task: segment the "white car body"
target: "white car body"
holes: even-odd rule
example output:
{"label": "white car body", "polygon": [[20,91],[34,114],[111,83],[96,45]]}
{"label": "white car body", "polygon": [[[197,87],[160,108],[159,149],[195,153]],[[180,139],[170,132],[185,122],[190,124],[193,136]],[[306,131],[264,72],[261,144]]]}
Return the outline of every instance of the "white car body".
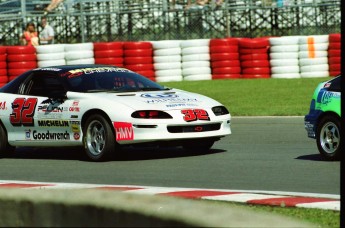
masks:
{"label": "white car body", "polygon": [[[26,146],[30,147],[53,146],[59,147],[83,145],[85,119],[82,118],[88,113],[92,112],[105,114],[110,120],[115,133],[115,141],[120,145],[128,145],[142,143],[162,143],[172,141],[200,139],[214,138],[214,142],[220,138],[231,134],[230,124],[231,114],[215,115],[212,108],[223,105],[208,97],[198,94],[175,89],[160,91],[141,91],[108,93],[110,92],[91,92],[93,93],[67,91],[65,99],[55,100],[45,96],[37,96],[0,92],[0,122],[4,127],[7,133],[7,139],[10,146]],[[156,119],[142,118],[135,118],[130,115],[139,110],[158,110],[168,114],[173,118]]]}

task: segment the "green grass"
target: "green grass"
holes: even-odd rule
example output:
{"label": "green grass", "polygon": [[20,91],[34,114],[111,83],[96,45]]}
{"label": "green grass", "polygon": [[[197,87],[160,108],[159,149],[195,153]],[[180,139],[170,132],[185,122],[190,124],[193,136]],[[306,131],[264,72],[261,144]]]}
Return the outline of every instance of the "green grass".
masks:
{"label": "green grass", "polygon": [[301,221],[313,224],[316,227],[340,227],[340,212],[338,211],[327,210],[315,209],[301,208],[287,207],[271,206],[267,206],[253,205],[227,202],[215,201],[209,201],[210,203],[223,204],[228,205],[233,207],[237,207],[262,212],[270,213],[284,216]]}
{"label": "green grass", "polygon": [[332,78],[305,78],[301,79],[241,79],[198,81],[189,81],[160,83],[163,85],[198,93],[208,96],[217,100],[226,106],[229,110],[232,116],[303,116],[308,113],[311,100],[314,91],[317,85],[321,82],[331,79]]}

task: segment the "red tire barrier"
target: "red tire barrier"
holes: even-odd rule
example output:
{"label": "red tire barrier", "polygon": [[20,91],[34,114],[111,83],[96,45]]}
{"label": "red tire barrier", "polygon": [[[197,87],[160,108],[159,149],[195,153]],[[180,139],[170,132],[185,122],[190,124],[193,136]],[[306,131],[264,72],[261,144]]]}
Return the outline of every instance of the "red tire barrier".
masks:
{"label": "red tire barrier", "polygon": [[7,78],[7,69],[0,69],[0,78],[2,76],[6,76]]}
{"label": "red tire barrier", "polygon": [[8,68],[11,69],[21,69],[25,68],[26,69],[30,69],[37,68],[37,62],[35,61],[29,61],[25,62],[9,62],[8,64]]}
{"label": "red tire barrier", "polygon": [[27,71],[33,69],[31,68],[21,68],[17,69],[8,69],[8,71],[9,81],[10,81],[20,75],[26,72]]}
{"label": "red tire barrier", "polygon": [[330,76],[333,76],[334,77],[339,75],[341,71],[329,71]]}
{"label": "red tire barrier", "polygon": [[242,78],[249,79],[255,79],[266,78],[270,78],[270,74],[242,74]]}
{"label": "red tire barrier", "polygon": [[134,65],[125,65],[126,67],[127,68],[133,71],[140,71],[153,70],[154,68],[153,64],[136,64]]}
{"label": "red tire barrier", "polygon": [[241,68],[239,67],[224,67],[220,68],[214,68],[212,69],[212,73],[217,75],[218,74],[240,74],[241,72]]}
{"label": "red tire barrier", "polygon": [[333,56],[334,57],[329,57],[329,59],[328,60],[330,65],[335,64],[340,64],[341,62],[341,57]]}
{"label": "red tire barrier", "polygon": [[230,45],[232,46],[210,46],[210,53],[238,53],[238,46]]}
{"label": "red tire barrier", "polygon": [[341,34],[340,33],[337,33],[333,34],[329,34],[329,41],[330,43],[335,42],[341,42]]}
{"label": "red tire barrier", "polygon": [[7,59],[7,55],[5,54],[0,54],[0,63],[2,61],[6,61]]}
{"label": "red tire barrier", "polygon": [[37,61],[37,57],[36,54],[10,54],[8,55],[7,56],[7,61],[10,62],[20,62],[25,61],[23,62],[28,61]]}
{"label": "red tire barrier", "polygon": [[123,47],[125,50],[129,50],[146,49],[152,49],[153,47],[152,48],[152,43],[148,42],[125,42],[123,46]]}
{"label": "red tire barrier", "polygon": [[213,68],[230,67],[240,67],[240,61],[236,60],[231,61],[229,60],[223,60],[221,61],[217,61],[211,62],[212,69]]}
{"label": "red tire barrier", "polygon": [[120,58],[113,57],[115,58],[95,58],[95,64],[101,64],[110,65],[119,66],[123,66],[123,58],[118,57]]}
{"label": "red tire barrier", "polygon": [[8,83],[0,83],[0,88],[1,88],[7,84]]}
{"label": "red tire barrier", "polygon": [[252,60],[268,60],[268,54],[266,53],[254,53],[252,54],[242,54],[240,55],[240,59],[241,61]]}
{"label": "red tire barrier", "polygon": [[269,39],[267,38],[256,38],[252,39],[248,38],[244,38],[239,40],[239,46],[241,50],[241,48],[252,49],[259,49],[268,47],[270,45],[269,43]]}
{"label": "red tire barrier", "polygon": [[230,46],[235,45],[233,46],[238,46],[238,42],[240,41],[236,38],[224,38],[222,39],[212,39],[210,40],[210,44],[208,45],[213,46]]}
{"label": "red tire barrier", "polygon": [[270,68],[262,68],[259,67],[255,68],[248,68],[242,69],[242,73],[245,74],[249,74],[258,75],[262,74],[263,75],[267,75],[268,73],[268,76],[271,72],[270,73]]}
{"label": "red tire barrier", "polygon": [[241,74],[213,74],[212,77],[212,79],[236,79],[241,78]]}
{"label": "red tire barrier", "polygon": [[237,53],[216,53],[212,54],[211,52],[210,57],[211,55],[211,60],[214,61],[225,61],[238,60],[239,58],[239,54]]}
{"label": "red tire barrier", "polygon": [[112,50],[104,50],[94,51],[94,58],[108,58],[119,57],[123,57],[124,52],[123,51],[122,49],[116,49]]}
{"label": "red tire barrier", "polygon": [[125,57],[124,61],[125,65],[142,64],[152,64],[153,62],[153,58],[151,57]]}
{"label": "red tire barrier", "polygon": [[98,51],[111,50],[122,49],[123,47],[123,42],[96,42],[92,44],[94,45],[94,51]]}
{"label": "red tire barrier", "polygon": [[339,71],[340,73],[341,69],[341,64],[340,63],[338,64],[333,64],[329,65],[329,71]]}
{"label": "red tire barrier", "polygon": [[0,76],[0,84],[5,83],[9,82],[8,81],[8,77],[6,76]]}
{"label": "red tire barrier", "polygon": [[328,49],[341,49],[341,42],[330,42],[329,45]]}
{"label": "red tire barrier", "polygon": [[7,63],[3,61],[4,62],[0,62],[0,69],[6,69],[7,67]]}
{"label": "red tire barrier", "polygon": [[139,49],[135,50],[124,50],[124,56],[127,57],[147,57],[151,56],[152,58],[153,54],[153,50],[151,49]]}
{"label": "red tire barrier", "polygon": [[270,67],[270,62],[267,60],[245,60],[247,61],[242,61],[241,64],[242,68],[248,68],[265,67]]}
{"label": "red tire barrier", "polygon": [[268,48],[258,48],[254,49],[244,48],[240,48],[239,51],[240,54],[268,54]]}
{"label": "red tire barrier", "polygon": [[341,50],[331,49],[332,50],[328,50],[328,56],[331,57],[340,57],[341,55]]}
{"label": "red tire barrier", "polygon": [[151,79],[151,80],[154,79],[155,75],[155,71],[151,70],[140,70],[135,72],[137,73]]}
{"label": "red tire barrier", "polygon": [[10,54],[35,54],[36,52],[36,51],[35,47],[31,46],[8,46],[7,49],[7,53]]}
{"label": "red tire barrier", "polygon": [[6,54],[7,48],[3,46],[0,46],[0,54]]}

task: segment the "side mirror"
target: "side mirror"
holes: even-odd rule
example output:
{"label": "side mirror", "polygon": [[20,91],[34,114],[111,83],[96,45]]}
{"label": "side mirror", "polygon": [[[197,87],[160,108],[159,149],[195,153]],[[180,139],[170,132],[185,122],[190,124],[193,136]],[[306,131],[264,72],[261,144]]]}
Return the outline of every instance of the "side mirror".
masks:
{"label": "side mirror", "polygon": [[59,100],[63,101],[67,99],[66,91],[61,91],[62,90],[58,91],[51,91],[49,97],[50,99],[55,100]]}

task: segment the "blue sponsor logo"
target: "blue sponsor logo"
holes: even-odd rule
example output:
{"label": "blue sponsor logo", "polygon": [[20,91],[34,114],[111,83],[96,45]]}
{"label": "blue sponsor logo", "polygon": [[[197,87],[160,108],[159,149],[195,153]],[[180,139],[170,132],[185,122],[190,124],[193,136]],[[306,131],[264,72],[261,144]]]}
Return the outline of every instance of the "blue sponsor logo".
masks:
{"label": "blue sponsor logo", "polygon": [[159,94],[151,93],[153,94],[148,93],[146,94],[142,94],[141,97],[146,98],[152,98],[150,99],[155,98],[159,99],[170,98],[175,98],[179,96],[175,94]]}

